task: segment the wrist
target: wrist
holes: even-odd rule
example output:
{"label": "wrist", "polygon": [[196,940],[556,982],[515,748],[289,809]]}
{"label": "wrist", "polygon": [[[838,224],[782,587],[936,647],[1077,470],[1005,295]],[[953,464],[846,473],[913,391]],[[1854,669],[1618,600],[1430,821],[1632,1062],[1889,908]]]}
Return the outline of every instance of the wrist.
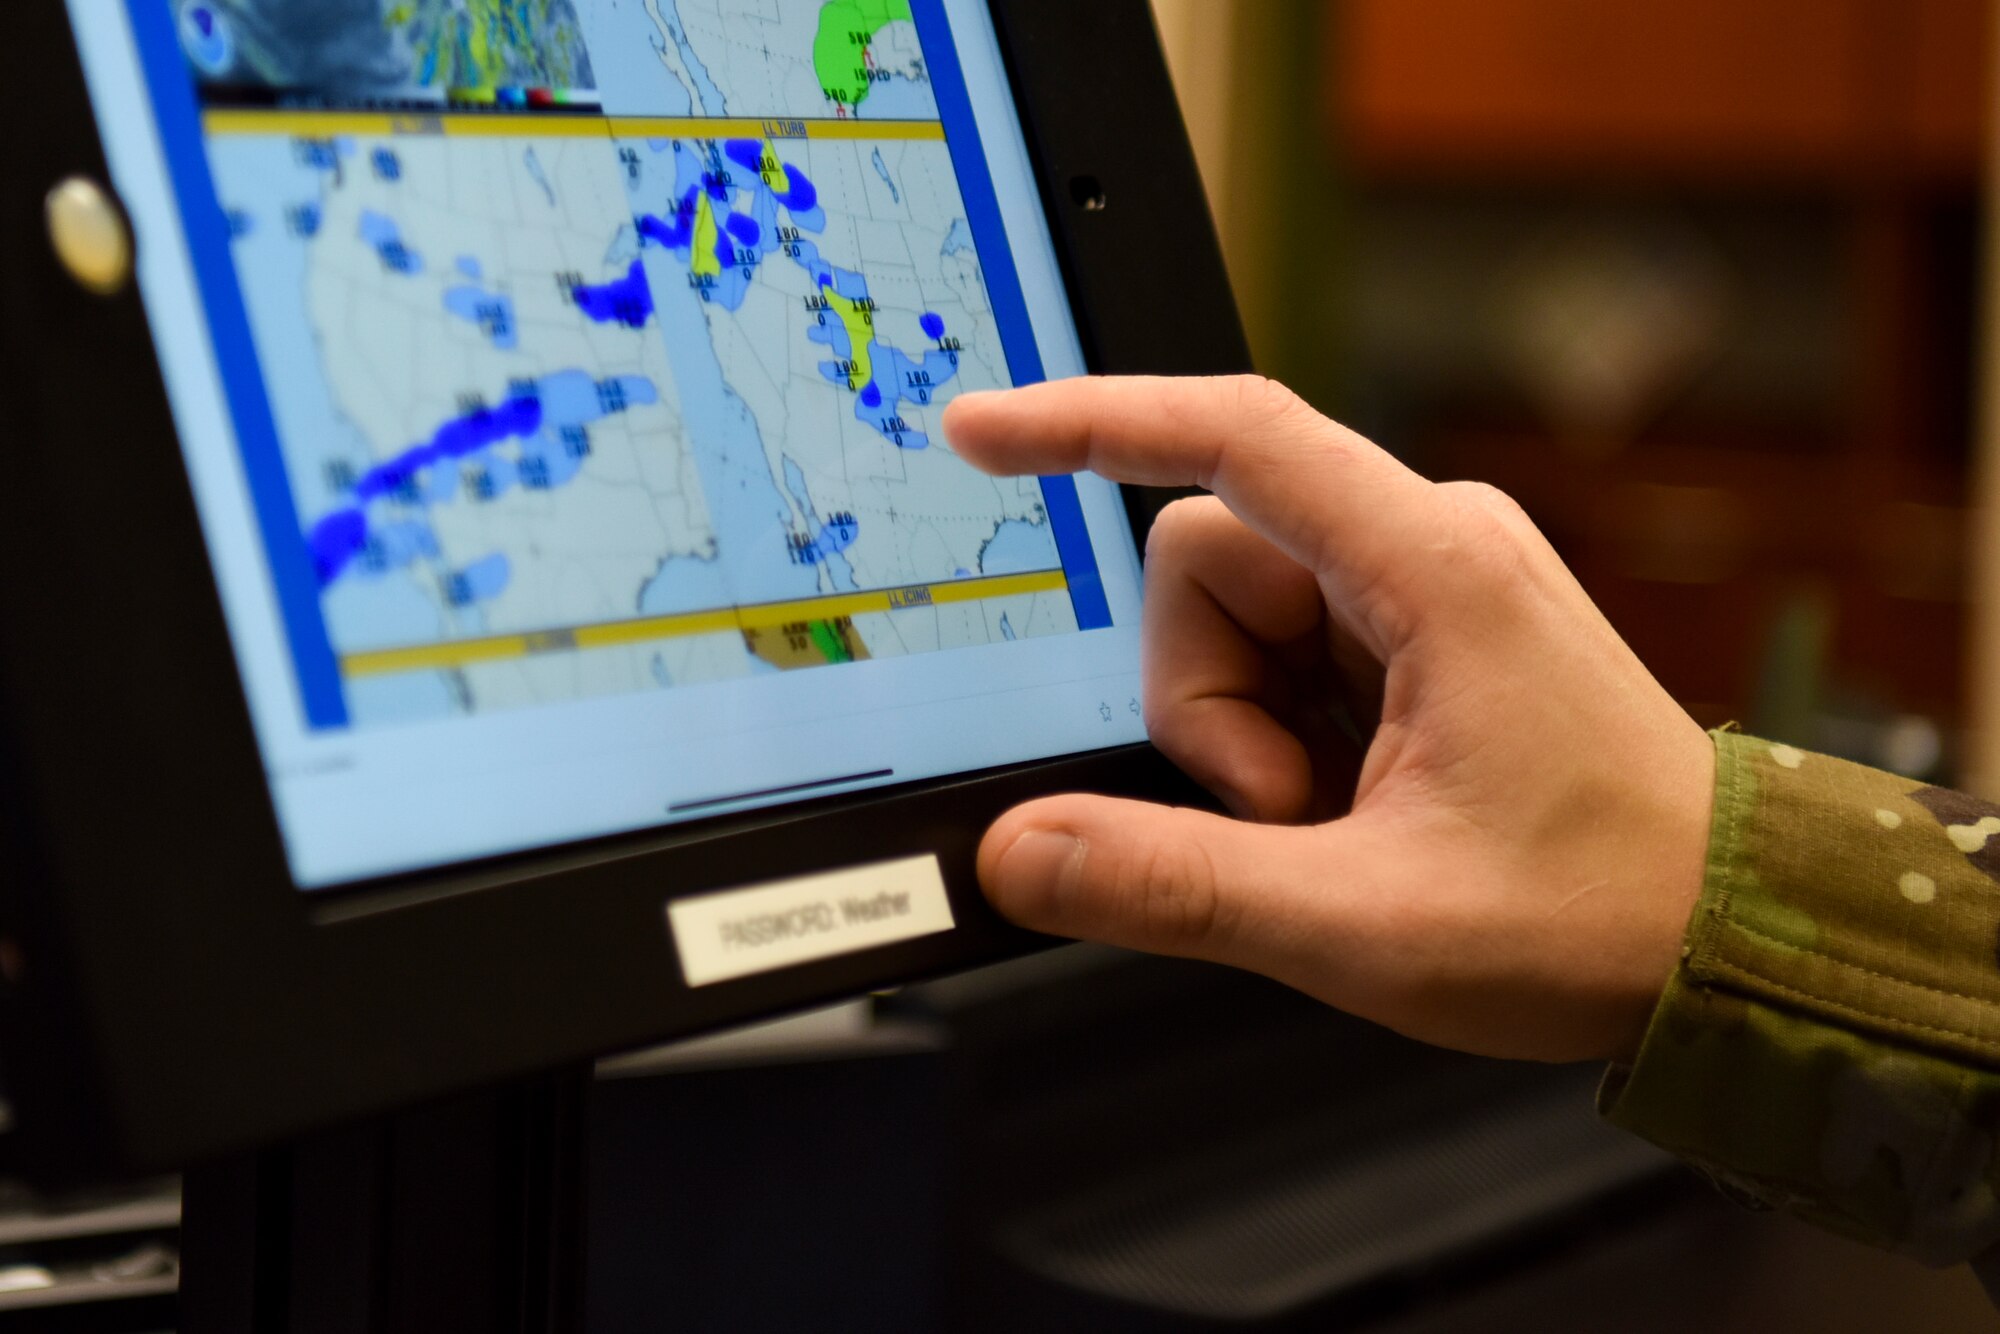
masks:
{"label": "wrist", "polygon": [[1651,787],[1653,810],[1638,823],[1630,858],[1647,872],[1636,883],[1628,970],[1609,1059],[1623,1064],[1634,1060],[1671,979],[1682,960],[1693,917],[1708,880],[1709,845],[1715,815],[1717,759],[1714,740],[1690,725]]}

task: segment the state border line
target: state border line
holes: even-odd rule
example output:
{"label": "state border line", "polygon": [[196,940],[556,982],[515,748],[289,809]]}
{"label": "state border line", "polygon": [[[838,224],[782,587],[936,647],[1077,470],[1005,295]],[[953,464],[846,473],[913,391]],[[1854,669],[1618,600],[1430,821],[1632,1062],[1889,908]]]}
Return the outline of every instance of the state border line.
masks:
{"label": "state border line", "polygon": [[1067,590],[1066,573],[1056,570],[905,586],[900,588],[605,622],[345,654],[339,660],[343,678],[391,675],[423,670],[446,670],[480,663],[718,633],[775,629],[802,622]]}
{"label": "state border line", "polygon": [[595,112],[559,113],[521,113],[400,110],[379,112],[210,108],[201,113],[205,133],[222,136],[267,135],[319,138],[347,135],[378,137],[400,136],[584,138],[754,138],[766,140],[915,140],[944,141],[945,131],[942,121],[770,117],[766,118],[613,116]]}

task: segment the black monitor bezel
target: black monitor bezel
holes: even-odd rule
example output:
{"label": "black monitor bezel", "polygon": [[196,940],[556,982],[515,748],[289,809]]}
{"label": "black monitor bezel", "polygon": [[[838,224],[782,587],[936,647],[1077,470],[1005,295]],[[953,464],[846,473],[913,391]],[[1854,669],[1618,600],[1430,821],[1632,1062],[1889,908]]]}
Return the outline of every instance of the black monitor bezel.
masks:
{"label": "black monitor bezel", "polygon": [[[0,644],[0,1068],[37,1167],[51,1176],[162,1169],[408,1101],[1020,953],[1044,943],[1001,922],[978,895],[972,865],[980,831],[1004,808],[1036,794],[1071,788],[1193,800],[1185,782],[1149,746],[1123,748],[598,840],[308,894],[294,888],[141,302],[133,290],[109,299],[84,295],[53,259],[43,228],[43,192],[72,174],[109,180],[64,5],[39,2],[16,16],[34,76],[0,91],[11,123],[38,131],[5,139],[6,199],[0,221],[0,367],[17,410],[15,484],[0,491]],[[1145,0],[989,0],[1093,372],[1225,373],[1249,361],[1197,174]],[[696,990],[684,986],[662,911],[669,897],[919,852],[939,854],[959,927],[941,935]],[[1087,210],[1072,199],[1074,181],[1092,177],[1111,207]],[[1127,491],[1141,534],[1162,497]]]}

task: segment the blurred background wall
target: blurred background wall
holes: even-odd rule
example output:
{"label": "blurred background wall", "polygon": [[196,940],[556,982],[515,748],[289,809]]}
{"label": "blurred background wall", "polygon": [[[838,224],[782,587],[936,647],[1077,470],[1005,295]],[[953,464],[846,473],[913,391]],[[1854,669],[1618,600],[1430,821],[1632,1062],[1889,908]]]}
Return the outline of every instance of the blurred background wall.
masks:
{"label": "blurred background wall", "polygon": [[1982,587],[2000,588],[2000,548],[1980,522],[1984,239],[1997,32],[1990,0],[1155,0],[1259,364],[1433,477],[1476,477],[1508,488],[1532,513],[1629,641],[1693,714],[1925,777],[2000,789],[2000,704],[2000,619],[1983,616]]}

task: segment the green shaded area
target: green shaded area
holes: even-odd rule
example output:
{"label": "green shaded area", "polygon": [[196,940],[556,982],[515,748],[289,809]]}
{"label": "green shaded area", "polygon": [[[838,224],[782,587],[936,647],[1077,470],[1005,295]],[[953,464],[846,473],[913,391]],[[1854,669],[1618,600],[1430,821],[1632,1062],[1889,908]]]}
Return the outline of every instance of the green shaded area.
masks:
{"label": "green shaded area", "polygon": [[872,89],[873,78],[865,53],[881,29],[891,22],[912,20],[909,0],[831,0],[822,10],[813,49],[813,64],[823,92],[830,100],[847,107],[858,107]]}
{"label": "green shaded area", "polygon": [[853,660],[853,655],[832,622],[822,620],[809,622],[809,632],[814,644],[829,664],[842,664]]}

